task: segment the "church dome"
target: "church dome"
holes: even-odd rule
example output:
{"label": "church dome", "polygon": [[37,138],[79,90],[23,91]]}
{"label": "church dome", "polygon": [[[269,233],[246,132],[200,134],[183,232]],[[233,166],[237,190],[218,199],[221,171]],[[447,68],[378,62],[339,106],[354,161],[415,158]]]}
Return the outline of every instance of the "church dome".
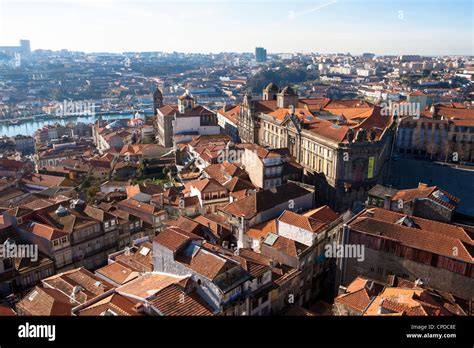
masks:
{"label": "church dome", "polygon": [[178,97],[179,100],[194,100],[194,98],[186,91],[182,96]]}
{"label": "church dome", "polygon": [[277,85],[272,82],[270,83],[265,87],[265,91],[269,92],[271,91],[278,92],[279,89]]}
{"label": "church dome", "polygon": [[293,88],[288,85],[286,86],[281,90],[280,94],[285,95],[296,95],[295,90],[294,92]]}

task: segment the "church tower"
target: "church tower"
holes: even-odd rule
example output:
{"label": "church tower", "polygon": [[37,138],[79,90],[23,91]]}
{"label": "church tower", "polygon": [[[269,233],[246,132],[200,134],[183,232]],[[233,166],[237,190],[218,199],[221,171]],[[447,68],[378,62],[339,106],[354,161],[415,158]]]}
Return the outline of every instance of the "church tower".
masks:
{"label": "church tower", "polygon": [[258,123],[257,116],[254,109],[254,104],[252,100],[252,96],[250,91],[247,91],[244,95],[241,105],[238,126],[239,135],[242,141],[248,143],[257,143],[258,127]]}
{"label": "church tower", "polygon": [[188,91],[186,91],[182,96],[178,97],[178,109],[181,114],[184,114],[186,109],[193,109],[195,106],[195,101],[193,97],[189,95]]}
{"label": "church tower", "polygon": [[158,86],[153,95],[154,105],[154,114],[156,117],[157,113],[157,109],[161,108],[163,105],[163,96],[160,87],[159,88]]}
{"label": "church tower", "polygon": [[277,99],[277,95],[279,91],[279,89],[277,85],[273,83],[270,83],[264,88],[263,93],[263,100],[275,100]]}
{"label": "church tower", "polygon": [[288,86],[285,86],[277,95],[277,104],[278,108],[287,108],[291,105],[298,106],[299,101],[299,97],[292,87]]}

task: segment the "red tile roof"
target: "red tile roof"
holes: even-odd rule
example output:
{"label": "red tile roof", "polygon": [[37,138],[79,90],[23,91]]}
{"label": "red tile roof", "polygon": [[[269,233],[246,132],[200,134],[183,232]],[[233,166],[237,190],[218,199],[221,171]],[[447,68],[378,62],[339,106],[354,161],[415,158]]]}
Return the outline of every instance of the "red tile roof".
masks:
{"label": "red tile roof", "polygon": [[335,303],[341,304],[349,307],[359,312],[361,315],[370,303],[373,297],[382,291],[383,286],[373,284],[371,289],[368,286],[371,281],[365,278],[361,277],[357,277],[346,289],[346,293],[338,295],[335,299]]}
{"label": "red tile roof", "polygon": [[461,227],[424,219],[413,217],[408,217],[415,223],[415,227],[411,227],[404,225],[400,222],[408,216],[378,208],[373,208],[365,211],[350,224],[351,229],[359,232],[366,233],[397,241],[404,245],[412,247],[416,249],[427,251],[454,259],[460,260],[471,263],[474,261],[474,256],[469,252],[473,250],[474,242],[468,234]]}
{"label": "red tile roof", "polygon": [[184,254],[180,254],[176,257],[176,261],[180,262],[189,268],[201,275],[212,281],[216,278],[216,276],[226,269],[226,266],[231,265],[230,261],[213,253],[199,247],[196,251],[192,256],[188,256]]}
{"label": "red tile roof", "polygon": [[154,238],[153,242],[161,245],[165,247],[174,252],[176,252],[190,241],[193,240],[201,240],[202,238],[189,232],[183,230],[177,227],[171,227],[166,229],[161,232]]}
{"label": "red tile roof", "polygon": [[232,123],[237,125],[240,114],[240,105],[230,105],[232,106],[227,106],[225,110],[222,108],[216,111],[220,114],[226,118]]}
{"label": "red tile roof", "polygon": [[436,185],[432,187],[420,187],[412,189],[399,190],[392,198],[393,201],[401,200],[405,203],[415,201],[413,200],[424,198],[428,198],[448,208],[454,210],[458,203],[459,203],[459,199],[447,192],[438,188]]}
{"label": "red tile roof", "polygon": [[96,302],[92,303],[81,309],[78,313],[79,316],[97,316],[102,315],[107,312],[112,312],[119,316],[139,316],[143,314],[137,311],[137,306],[140,302],[131,299],[121,295],[122,294],[114,293]]}
{"label": "red tile roof", "polygon": [[60,291],[49,288],[35,287],[29,292],[16,304],[17,312],[21,315],[46,316],[70,316],[73,307],[77,306],[80,303],[72,301],[70,298]]}
{"label": "red tile roof", "polygon": [[336,220],[339,216],[339,215],[332,210],[329,206],[325,205],[324,206],[317,208],[311,210],[302,214],[303,216],[312,218],[326,223],[330,223]]}
{"label": "red tile roof", "polygon": [[210,316],[214,314],[210,306],[198,295],[197,291],[185,292],[183,288],[178,284],[171,284],[158,292],[153,300],[150,301],[153,306],[163,315],[168,316]]}

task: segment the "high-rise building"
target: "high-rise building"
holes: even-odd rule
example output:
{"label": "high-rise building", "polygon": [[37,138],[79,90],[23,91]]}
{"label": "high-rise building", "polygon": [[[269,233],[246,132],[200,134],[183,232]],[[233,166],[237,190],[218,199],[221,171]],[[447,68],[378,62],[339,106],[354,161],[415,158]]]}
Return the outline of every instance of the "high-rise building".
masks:
{"label": "high-rise building", "polygon": [[19,42],[19,46],[0,46],[0,52],[9,56],[14,57],[18,54],[22,55],[26,55],[30,53],[31,53],[30,45],[30,41],[28,40],[20,40]]}
{"label": "high-rise building", "polygon": [[255,56],[256,62],[265,62],[267,59],[267,52],[265,48],[260,47],[256,47],[255,52]]}
{"label": "high-rise building", "polygon": [[20,44],[21,50],[23,54],[27,54],[31,53],[30,40],[20,40]]}
{"label": "high-rise building", "polygon": [[371,53],[363,53],[362,58],[367,59],[373,59],[375,56],[375,54]]}

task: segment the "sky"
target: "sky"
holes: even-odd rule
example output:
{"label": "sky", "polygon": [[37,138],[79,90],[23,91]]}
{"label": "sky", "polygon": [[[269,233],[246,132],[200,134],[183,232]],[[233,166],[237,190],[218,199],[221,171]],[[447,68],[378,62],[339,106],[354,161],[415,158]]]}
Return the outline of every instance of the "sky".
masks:
{"label": "sky", "polygon": [[0,0],[0,45],[17,45],[19,39],[30,39],[32,49],[63,49],[88,52],[160,51],[167,52],[253,52],[256,46],[265,47],[269,53],[296,52],[345,53],[359,54],[365,52],[380,54],[463,55],[474,55],[474,0],[254,0],[37,0]]}

